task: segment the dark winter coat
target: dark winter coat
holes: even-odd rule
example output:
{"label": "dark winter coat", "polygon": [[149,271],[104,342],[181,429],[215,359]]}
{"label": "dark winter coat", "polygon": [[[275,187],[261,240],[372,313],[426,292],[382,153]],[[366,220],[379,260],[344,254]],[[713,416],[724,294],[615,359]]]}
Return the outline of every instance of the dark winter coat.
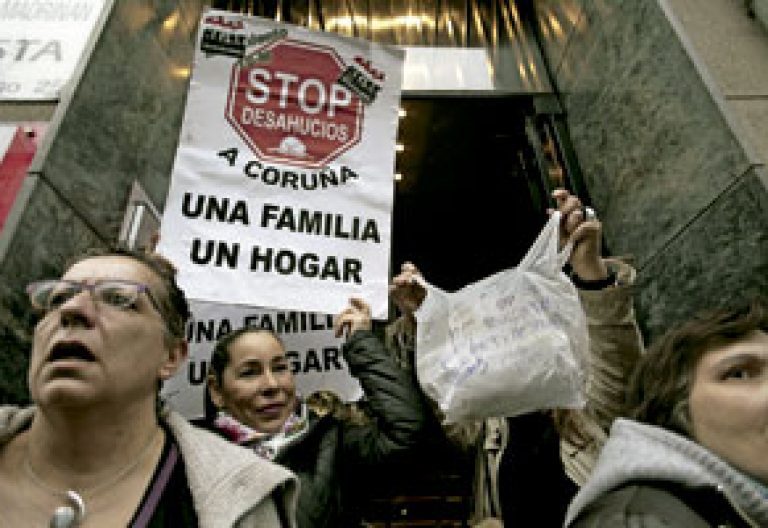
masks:
{"label": "dark winter coat", "polygon": [[357,509],[367,483],[384,469],[401,460],[420,441],[425,422],[425,410],[421,396],[411,376],[397,366],[380,341],[370,332],[358,330],[342,348],[351,372],[361,383],[372,418],[368,423],[360,425],[344,422],[329,414],[321,417],[311,412],[308,429],[299,441],[286,447],[274,460],[296,473],[300,480],[300,489],[297,518],[299,528],[342,528],[359,525]]}

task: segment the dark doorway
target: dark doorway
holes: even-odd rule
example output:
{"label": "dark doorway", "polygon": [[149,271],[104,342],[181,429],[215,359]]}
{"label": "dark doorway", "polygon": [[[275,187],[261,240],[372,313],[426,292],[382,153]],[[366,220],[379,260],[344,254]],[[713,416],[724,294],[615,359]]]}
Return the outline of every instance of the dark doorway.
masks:
{"label": "dark doorway", "polygon": [[[531,97],[486,97],[407,98],[401,102],[406,115],[400,121],[398,141],[404,147],[397,155],[396,172],[402,176],[397,182],[393,215],[392,258],[393,273],[397,273],[402,262],[409,259],[421,269],[428,281],[441,288],[451,291],[518,264],[546,221],[547,199],[534,149],[528,139],[534,114]],[[423,526],[466,527],[470,512],[474,451],[452,446],[436,422],[430,438],[410,463],[388,478],[382,478],[371,488],[372,498],[364,508],[368,525],[374,528]]]}
{"label": "dark doorway", "polygon": [[406,259],[414,262],[423,272],[428,281],[443,289],[454,290],[501,270],[518,264],[546,220],[546,202],[533,151],[526,137],[526,116],[532,114],[531,97],[442,98],[412,98],[402,101],[406,114],[401,119],[398,136],[404,148],[397,156],[397,172],[403,176],[397,181],[393,217],[392,258],[393,274]]}

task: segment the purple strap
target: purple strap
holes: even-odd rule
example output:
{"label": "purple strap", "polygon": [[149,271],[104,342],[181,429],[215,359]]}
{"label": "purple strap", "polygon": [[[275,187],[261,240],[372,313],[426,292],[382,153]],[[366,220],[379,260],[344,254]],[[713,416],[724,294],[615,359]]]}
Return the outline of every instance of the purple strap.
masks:
{"label": "purple strap", "polygon": [[179,456],[176,444],[172,443],[158,475],[152,484],[152,487],[146,497],[137,516],[130,528],[144,528],[148,525],[150,520],[156,509],[165,488],[170,478]]}

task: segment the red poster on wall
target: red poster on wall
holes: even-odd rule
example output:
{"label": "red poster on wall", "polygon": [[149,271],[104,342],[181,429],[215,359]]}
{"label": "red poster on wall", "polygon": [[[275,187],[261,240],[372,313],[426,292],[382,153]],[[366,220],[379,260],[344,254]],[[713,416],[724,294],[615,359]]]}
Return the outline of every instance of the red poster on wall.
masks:
{"label": "red poster on wall", "polygon": [[0,232],[1,232],[25,176],[34,156],[45,129],[45,123],[26,123],[0,126]]}

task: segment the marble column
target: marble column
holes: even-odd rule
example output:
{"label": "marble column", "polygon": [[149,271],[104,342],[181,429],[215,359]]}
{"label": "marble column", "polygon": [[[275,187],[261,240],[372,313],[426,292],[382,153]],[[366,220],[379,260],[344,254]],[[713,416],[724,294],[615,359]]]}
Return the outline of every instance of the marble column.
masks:
{"label": "marble column", "polygon": [[[571,136],[592,199],[605,224],[606,240],[613,254],[631,256],[639,272],[636,306],[646,338],[650,341],[671,325],[699,310],[713,307],[745,295],[768,294],[768,182],[764,166],[768,151],[768,120],[760,118],[768,91],[768,34],[739,4],[726,0],[540,0],[535,2],[543,50],[566,111]],[[748,93],[759,97],[732,97]]]}
{"label": "marble column", "polygon": [[164,204],[185,101],[197,25],[203,5],[201,0],[115,0],[80,67],[72,91],[63,96],[0,238],[0,349],[4,352],[0,364],[0,403],[26,401],[26,364],[30,348],[32,315],[28,310],[23,287],[30,280],[59,275],[68,259],[90,247],[116,242],[132,181],[138,180],[159,208]]}

